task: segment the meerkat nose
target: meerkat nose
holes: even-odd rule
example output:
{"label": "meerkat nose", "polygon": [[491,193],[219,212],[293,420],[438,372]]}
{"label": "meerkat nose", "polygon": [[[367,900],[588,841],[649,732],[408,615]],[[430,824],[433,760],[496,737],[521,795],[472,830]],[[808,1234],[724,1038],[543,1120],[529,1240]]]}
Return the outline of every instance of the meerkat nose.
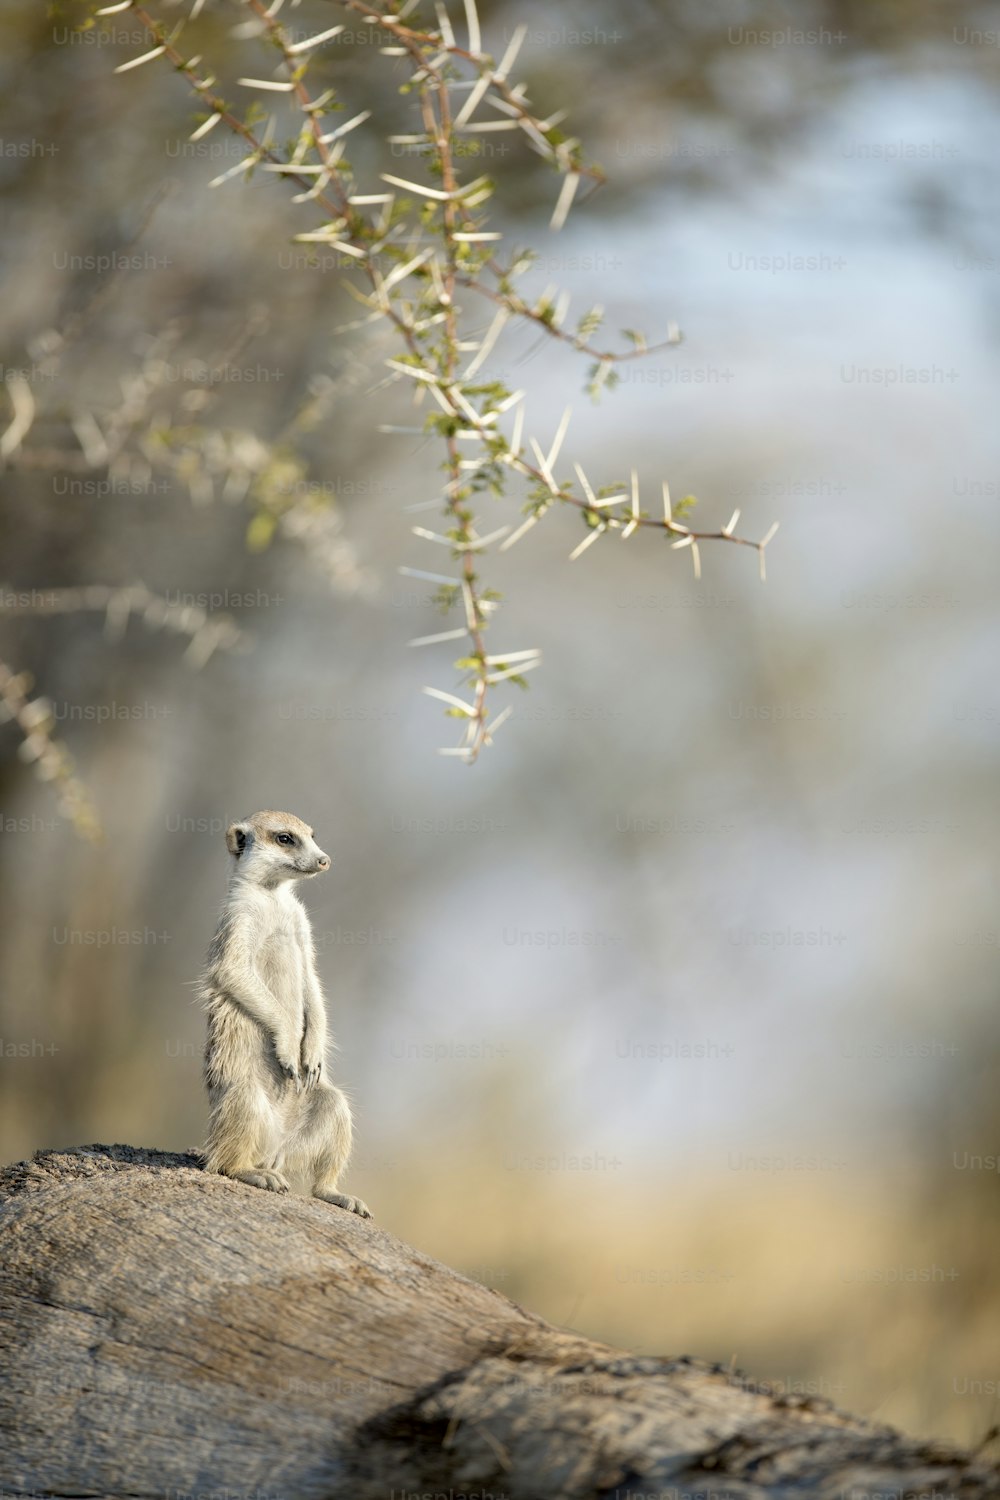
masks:
{"label": "meerkat nose", "polygon": [[322,870],[328,869],[331,862],[329,856],[323,854],[317,857],[317,865]]}

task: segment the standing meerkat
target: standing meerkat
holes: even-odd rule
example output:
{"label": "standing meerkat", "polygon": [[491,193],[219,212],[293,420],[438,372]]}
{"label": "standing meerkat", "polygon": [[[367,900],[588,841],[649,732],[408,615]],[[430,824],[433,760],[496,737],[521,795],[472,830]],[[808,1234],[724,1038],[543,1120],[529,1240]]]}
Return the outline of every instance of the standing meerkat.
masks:
{"label": "standing meerkat", "polygon": [[204,1072],[211,1106],[205,1168],[257,1187],[283,1193],[289,1189],[284,1170],[307,1173],[315,1197],[366,1217],[372,1217],[364,1201],[336,1190],[351,1150],[352,1124],[348,1100],[325,1076],[326,1018],[308,915],[292,890],[294,882],[329,870],[330,858],[314,843],[313,830],[293,814],[263,810],[227,829],[226,842],[232,861],[227,898],[198,989],[209,1016]]}

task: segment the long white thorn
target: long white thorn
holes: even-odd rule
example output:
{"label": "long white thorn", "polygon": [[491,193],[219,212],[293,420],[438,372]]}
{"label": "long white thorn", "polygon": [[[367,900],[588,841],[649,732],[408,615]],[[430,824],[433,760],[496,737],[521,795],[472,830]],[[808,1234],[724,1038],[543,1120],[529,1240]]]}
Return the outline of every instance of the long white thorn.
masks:
{"label": "long white thorn", "polygon": [[557,459],[570,424],[571,414],[571,407],[566,407],[554,437],[552,444],[546,457],[546,467],[550,472]]}
{"label": "long white thorn", "polygon": [[446,47],[450,48],[455,46],[455,38],[447,12],[441,0],[437,0],[436,12],[443,42]]}
{"label": "long white thorn", "polygon": [[188,139],[192,142],[198,141],[208,134],[220,121],[223,116],[217,112],[209,116],[191,135]]}
{"label": "long white thorn", "polygon": [[345,135],[356,128],[371,116],[371,110],[361,112],[328,134],[321,138],[322,144],[327,145]]}
{"label": "long white thorn", "polygon": [[462,579],[462,594],[466,617],[467,630],[470,634],[478,628],[479,622],[476,615],[475,598],[472,589],[467,580]]}
{"label": "long white thorn", "polygon": [[514,710],[512,706],[508,705],[497,717],[489,727],[486,733],[486,737],[487,743],[492,743],[492,737],[500,726],[511,716]]}
{"label": "long white thorn", "polygon": [[416,194],[439,201],[448,201],[454,196],[448,192],[423,186],[390,174],[380,173],[382,180]]}
{"label": "long white thorn", "polygon": [[586,498],[591,505],[596,505],[597,498],[582,468],[578,463],[574,463],[574,469],[579,479]]}
{"label": "long white thorn", "polygon": [[219,186],[241,173],[247,171],[259,162],[259,156],[258,152],[254,152],[226,171],[210,181],[208,185],[210,188]]}
{"label": "long white thorn", "polygon": [[114,73],[121,74],[136,68],[162,55],[166,50],[165,45],[161,45],[144,54],[114,68]]}
{"label": "long white thorn", "polygon": [[481,35],[480,24],[475,0],[464,0],[464,4],[469,35],[469,51],[474,54],[479,54],[481,50]]}
{"label": "long white thorn", "polygon": [[569,561],[575,560],[597,540],[602,533],[604,527],[596,527],[588,533],[588,534],[569,555]]}
{"label": "long white thorn", "polygon": [[520,452],[525,416],[525,409],[523,403],[519,403],[515,413],[514,424],[509,447],[509,451],[516,456]]}
{"label": "long white thorn", "polygon": [[478,105],[490,86],[491,80],[489,73],[484,73],[480,78],[469,95],[455,119],[455,126],[461,127],[467,124]]}
{"label": "long white thorn", "polygon": [[474,357],[467,367],[462,377],[463,381],[475,374],[485,361],[495,344],[511,315],[507,308],[501,307],[494,318]]}
{"label": "long white thorn", "polygon": [[758,549],[760,576],[761,582],[766,582],[766,572],[765,549],[774,536],[778,529],[780,523],[775,522],[768,531],[765,536],[758,544]]}
{"label": "long white thorn", "polygon": [[502,537],[506,537],[510,530],[509,525],[505,525],[491,532],[486,536],[482,537],[476,536],[470,539],[469,550],[472,550],[487,546],[498,540]]}
{"label": "long white thorn", "polygon": [[[397,570],[402,575],[449,586],[458,586],[460,580],[449,576],[401,565]],[[440,502],[434,501],[435,506]]]}
{"label": "long white thorn", "polygon": [[259,89],[267,91],[287,93],[293,91],[294,85],[291,81],[265,80],[244,77],[237,79],[237,85],[245,87]]}
{"label": "long white thorn", "polygon": [[531,438],[530,443],[545,481],[550,491],[554,496],[559,493],[558,486],[548,466],[546,457],[542,452],[539,445],[535,439]]}
{"label": "long white thorn", "polygon": [[13,412],[12,420],[0,438],[0,459],[6,459],[18,451],[24,438],[31,428],[35,413],[35,402],[29,383],[23,375],[19,373],[8,376],[6,385]]}
{"label": "long white thorn", "polygon": [[345,29],[343,25],[339,25],[299,42],[289,45],[287,49],[289,54],[295,55],[305,52],[330,40],[338,35]]}
{"label": "long white thorn", "polygon": [[[432,687],[424,686],[421,691],[427,695],[435,698],[461,710],[470,717],[475,717],[476,712],[473,706],[468,704],[454,695]],[[463,630],[460,634],[466,634]]]}
{"label": "long white thorn", "polygon": [[464,627],[411,639],[406,643],[410,647],[423,646],[463,638],[468,634],[467,630]]}
{"label": "long white thorn", "polygon": [[499,66],[494,75],[496,81],[501,82],[506,79],[526,36],[528,28],[526,24],[522,23],[516,27],[507,49],[502,58]]}
{"label": "long white thorn", "polygon": [[499,672],[487,674],[484,680],[491,686],[513,676],[521,675],[526,672],[532,670],[541,664],[541,657],[534,659]]}
{"label": "long white thorn", "polygon": [[580,180],[580,173],[572,172],[567,172],[550,221],[550,230],[559,231],[565,223],[574,199]]}
{"label": "long white thorn", "polygon": [[540,518],[540,514],[533,514],[528,517],[518,528],[507,537],[498,550],[502,552],[507,550],[515,544],[529,529],[535,525]]}

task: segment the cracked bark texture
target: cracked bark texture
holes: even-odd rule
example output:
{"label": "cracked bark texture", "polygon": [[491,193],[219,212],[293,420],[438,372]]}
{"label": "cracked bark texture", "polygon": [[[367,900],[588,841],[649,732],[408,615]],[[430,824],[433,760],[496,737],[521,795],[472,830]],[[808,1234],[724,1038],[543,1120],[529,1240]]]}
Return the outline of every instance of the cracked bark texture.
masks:
{"label": "cracked bark texture", "polygon": [[0,1174],[0,1490],[5,1495],[313,1500],[576,1500],[999,1500],[1000,1468],[941,1443],[923,1441],[842,1413],[818,1398],[785,1395],[691,1359],[636,1357],[559,1330],[350,1214],[310,1199],[275,1196],[202,1172],[199,1157],[100,1145],[39,1155]]}

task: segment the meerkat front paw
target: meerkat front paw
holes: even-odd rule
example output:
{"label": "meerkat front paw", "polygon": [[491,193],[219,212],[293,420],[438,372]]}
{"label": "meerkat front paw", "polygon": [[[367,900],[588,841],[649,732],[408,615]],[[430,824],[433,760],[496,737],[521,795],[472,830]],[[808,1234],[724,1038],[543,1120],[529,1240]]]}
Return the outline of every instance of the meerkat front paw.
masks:
{"label": "meerkat front paw", "polygon": [[261,1169],[231,1173],[233,1179],[261,1189],[281,1194],[289,1192],[289,1185],[285,1178],[278,1173],[270,1170]]}
{"label": "meerkat front paw", "polygon": [[300,1067],[305,1088],[310,1089],[317,1086],[321,1078],[324,1058],[322,1042],[307,1029],[302,1041]]}
{"label": "meerkat front paw", "polygon": [[304,1086],[304,1082],[303,1077],[299,1070],[297,1065],[292,1063],[281,1063],[280,1066],[285,1077],[288,1082],[294,1083],[296,1094],[302,1093]]}
{"label": "meerkat front paw", "polygon": [[286,1049],[278,1046],[275,1054],[278,1065],[286,1080],[294,1082],[297,1094],[301,1092],[303,1087],[303,1079],[298,1058],[292,1048]]}
{"label": "meerkat front paw", "polygon": [[363,1200],[354,1196],[327,1191],[315,1191],[314,1196],[323,1201],[356,1214],[364,1219],[372,1219],[373,1215]]}

